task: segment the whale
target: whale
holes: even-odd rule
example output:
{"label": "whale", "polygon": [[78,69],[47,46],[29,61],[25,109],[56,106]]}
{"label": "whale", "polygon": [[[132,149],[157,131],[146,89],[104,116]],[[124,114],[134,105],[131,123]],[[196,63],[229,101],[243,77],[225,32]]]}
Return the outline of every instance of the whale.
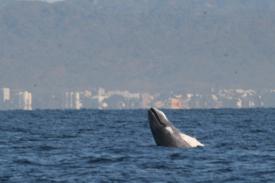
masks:
{"label": "whale", "polygon": [[160,110],[156,108],[150,108],[148,111],[148,118],[151,131],[156,144],[159,146],[172,147],[192,148],[199,147],[203,147],[204,145],[195,138],[185,134],[175,127],[168,119],[164,113]]}

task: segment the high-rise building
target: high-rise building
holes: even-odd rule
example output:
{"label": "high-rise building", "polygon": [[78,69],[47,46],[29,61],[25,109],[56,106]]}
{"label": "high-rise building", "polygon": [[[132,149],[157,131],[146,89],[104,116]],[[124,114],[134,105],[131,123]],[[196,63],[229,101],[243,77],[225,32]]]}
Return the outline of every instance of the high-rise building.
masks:
{"label": "high-rise building", "polygon": [[80,101],[80,92],[75,92],[75,109],[79,110],[80,108],[81,110],[82,104]]}
{"label": "high-rise building", "polygon": [[3,102],[5,103],[9,101],[10,99],[11,101],[11,97],[10,88],[3,88]]}
{"label": "high-rise building", "polygon": [[78,110],[82,108],[81,97],[80,92],[66,92],[65,95],[65,108],[68,109],[78,109]]}
{"label": "high-rise building", "polygon": [[11,92],[10,88],[2,88],[0,91],[0,109],[5,110],[11,109],[12,105],[12,99]]}
{"label": "high-rise building", "polygon": [[22,91],[24,92],[19,92],[19,108],[25,110],[32,110],[32,93],[27,91]]}

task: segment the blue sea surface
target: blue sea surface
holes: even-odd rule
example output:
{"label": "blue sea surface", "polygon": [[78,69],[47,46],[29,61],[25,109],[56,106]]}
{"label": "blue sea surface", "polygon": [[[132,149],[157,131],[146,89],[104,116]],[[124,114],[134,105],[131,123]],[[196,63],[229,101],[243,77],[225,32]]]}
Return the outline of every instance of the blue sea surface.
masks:
{"label": "blue sea surface", "polygon": [[156,146],[149,127],[146,110],[87,110],[73,111],[51,110],[21,111],[0,111],[0,183],[11,182],[67,182],[164,182],[244,182],[248,183],[259,182],[275,182],[275,109],[246,109],[242,110],[226,109],[220,110],[164,110],[170,120],[180,129],[187,134],[195,137],[203,143],[206,147],[193,149],[160,147]]}

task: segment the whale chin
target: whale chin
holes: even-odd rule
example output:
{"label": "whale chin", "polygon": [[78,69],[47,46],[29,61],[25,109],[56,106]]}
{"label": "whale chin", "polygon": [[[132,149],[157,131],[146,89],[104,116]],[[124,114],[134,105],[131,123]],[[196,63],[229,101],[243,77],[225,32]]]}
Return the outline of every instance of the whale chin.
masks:
{"label": "whale chin", "polygon": [[158,146],[175,147],[186,147],[190,148],[195,147],[200,147],[204,146],[203,144],[199,142],[196,138],[189,136],[183,133],[179,130],[171,123],[163,112],[156,108],[150,108],[148,111],[148,118],[150,126],[151,131],[153,135],[155,141]]}

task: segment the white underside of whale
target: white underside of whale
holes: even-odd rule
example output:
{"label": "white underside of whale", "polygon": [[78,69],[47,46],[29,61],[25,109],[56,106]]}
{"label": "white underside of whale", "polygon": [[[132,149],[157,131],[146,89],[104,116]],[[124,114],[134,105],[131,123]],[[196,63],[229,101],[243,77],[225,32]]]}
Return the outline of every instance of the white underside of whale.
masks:
{"label": "white underside of whale", "polygon": [[[205,145],[201,143],[195,138],[190,136],[189,136],[183,133],[180,133],[180,138],[185,142],[188,147],[202,147]],[[169,133],[173,134],[174,132],[174,131],[171,127],[167,127],[165,128]]]}
{"label": "white underside of whale", "polygon": [[201,143],[195,138],[182,133],[180,135],[182,139],[183,140],[189,145],[191,146],[189,147],[197,147],[201,146],[202,147],[205,145]]}

